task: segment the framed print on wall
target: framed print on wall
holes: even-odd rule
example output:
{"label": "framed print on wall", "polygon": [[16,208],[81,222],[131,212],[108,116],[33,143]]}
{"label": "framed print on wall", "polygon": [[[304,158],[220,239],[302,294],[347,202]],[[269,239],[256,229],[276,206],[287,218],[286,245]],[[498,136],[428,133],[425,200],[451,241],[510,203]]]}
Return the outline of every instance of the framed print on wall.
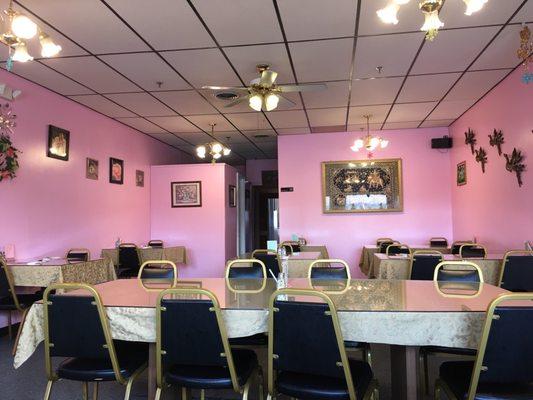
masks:
{"label": "framed print on wall", "polygon": [[119,159],[114,158],[110,158],[109,169],[109,182],[115,184],[123,184],[124,172],[124,161]]}
{"label": "framed print on wall", "polygon": [[99,164],[98,160],[89,158],[87,158],[86,161],[86,177],[87,179],[98,180],[99,176]]}
{"label": "framed print on wall", "polygon": [[236,190],[236,186],[232,185],[229,185],[229,207],[236,207],[237,203]]}
{"label": "framed print on wall", "polygon": [[322,200],[324,213],[357,213],[380,212],[403,212],[402,165],[401,159],[377,159],[372,160],[336,161],[322,163]]}
{"label": "framed print on wall", "polygon": [[47,157],[53,158],[65,161],[68,161],[69,157],[70,132],[64,129],[49,125],[48,136]]}
{"label": "framed print on wall", "polygon": [[136,186],[139,187],[144,187],[144,171],[140,170],[136,170]]}
{"label": "framed print on wall", "polygon": [[456,178],[457,186],[459,186],[466,185],[467,181],[466,160],[462,162],[457,164],[457,173]]}
{"label": "framed print on wall", "polygon": [[171,182],[171,205],[173,208],[180,207],[202,207],[201,181],[184,181],[182,182]]}

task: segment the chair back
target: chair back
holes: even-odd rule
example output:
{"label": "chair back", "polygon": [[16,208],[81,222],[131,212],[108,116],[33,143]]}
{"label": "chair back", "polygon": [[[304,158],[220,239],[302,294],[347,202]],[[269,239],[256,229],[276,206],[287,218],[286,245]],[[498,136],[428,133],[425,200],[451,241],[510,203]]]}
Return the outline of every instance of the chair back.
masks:
{"label": "chair back", "polygon": [[430,238],[430,247],[446,247],[448,246],[448,242],[446,238],[444,237],[434,237]]}
{"label": "chair back", "polygon": [[474,366],[467,399],[473,400],[476,395],[478,383],[500,385],[505,384],[515,386],[532,384],[533,380],[533,369],[530,362],[533,358],[533,342],[531,338],[533,334],[533,306],[525,305],[533,301],[533,293],[514,293],[500,296],[493,300],[488,309],[476,360]]}
{"label": "chair back", "polygon": [[5,260],[1,255],[0,258],[0,299],[8,299],[12,300],[17,308],[19,308],[18,300],[16,294],[9,269]]}
{"label": "chair back", "polygon": [[[308,272],[308,279],[329,280],[342,280],[351,279],[350,270],[348,264],[344,260],[336,259],[317,259],[312,262],[309,267]],[[340,266],[332,266],[332,264],[340,264]],[[323,266],[324,263],[327,266]]]}
{"label": "chair back", "polygon": [[460,253],[460,249],[463,244],[475,244],[470,241],[456,241],[452,243],[451,249],[451,253],[454,255],[459,255]]}
{"label": "chair back", "polygon": [[123,243],[119,245],[119,264],[120,268],[124,268],[132,270],[138,272],[140,265],[138,250],[136,245],[131,243]]}
{"label": "chair back", "polygon": [[410,262],[410,267],[409,280],[427,280],[431,281],[434,277],[434,272],[436,267],[439,263],[443,261],[443,256],[441,252],[433,250],[420,250],[413,252]]}
{"label": "chair back", "polygon": [[380,243],[387,242],[392,243],[395,241],[391,238],[380,238],[376,239],[376,246],[378,247],[382,244]]}
{"label": "chair back", "polygon": [[88,262],[90,259],[90,252],[88,249],[84,248],[73,248],[68,251],[66,255],[66,259],[71,262]]}
{"label": "chair back", "polygon": [[502,262],[502,264],[499,281],[499,286],[507,290],[514,292],[533,292],[533,251],[519,250],[513,250],[506,253]]}
{"label": "chair back", "polygon": [[167,260],[150,260],[143,263],[139,269],[138,276],[141,286],[147,290],[162,290],[161,284],[166,284],[170,287],[174,287],[177,285],[178,273],[177,267],[174,262]]}
{"label": "chair back", "polygon": [[398,243],[394,243],[387,246],[386,251],[386,255],[388,256],[402,254],[408,254],[412,253],[408,245]]}
{"label": "chair back", "polygon": [[[223,319],[218,300],[213,293],[205,289],[189,288],[174,288],[162,291],[158,297],[156,315],[157,334],[156,347],[157,354],[156,359],[158,387],[162,387],[163,380],[162,375],[164,366],[175,365],[202,366],[207,367],[212,366],[227,367],[235,390],[239,391],[239,386],[236,373]],[[198,300],[191,300],[193,296],[198,296]],[[202,296],[208,299],[201,299]]]}
{"label": "chair back", "polygon": [[[483,274],[479,266],[473,262],[463,261],[442,261],[435,267],[433,280],[440,282],[466,282],[470,283],[475,282],[480,283],[484,282]],[[446,267],[452,267],[450,268],[444,268]]]}
{"label": "chair back", "polygon": [[280,246],[284,248],[287,255],[290,255],[296,252],[300,252],[301,250],[300,244],[299,242],[291,241],[285,241],[281,243]]}
{"label": "chair back", "polygon": [[261,249],[257,249],[252,252],[252,258],[259,260],[263,262],[267,269],[267,276],[270,277],[272,276],[271,273],[277,278],[281,270],[281,265],[278,254],[272,250]]}
{"label": "chair back", "polygon": [[476,244],[464,244],[460,246],[459,255],[463,258],[485,258],[487,253],[486,249],[484,246]]}
{"label": "chair back", "polygon": [[164,242],[161,240],[150,240],[148,243],[148,247],[157,248],[163,248],[164,246]]}
{"label": "chair back", "polygon": [[[95,288],[86,284],[52,284],[44,291],[44,311],[45,357],[46,368],[49,379],[53,378],[53,372],[51,362],[51,357],[75,357],[95,359],[110,359],[114,370],[116,379],[122,383],[126,382],[121,374],[106,314],[100,297]],[[58,290],[84,290],[84,295],[63,294],[51,294]]]}
{"label": "chair back", "polygon": [[380,242],[379,247],[379,253],[385,254],[388,246],[393,244],[398,243],[399,245],[399,242],[395,241],[391,239],[392,240],[384,240]]}
{"label": "chair back", "polygon": [[228,262],[226,267],[225,276],[226,279],[265,279],[269,276],[265,265],[261,260],[257,259],[236,259]]}

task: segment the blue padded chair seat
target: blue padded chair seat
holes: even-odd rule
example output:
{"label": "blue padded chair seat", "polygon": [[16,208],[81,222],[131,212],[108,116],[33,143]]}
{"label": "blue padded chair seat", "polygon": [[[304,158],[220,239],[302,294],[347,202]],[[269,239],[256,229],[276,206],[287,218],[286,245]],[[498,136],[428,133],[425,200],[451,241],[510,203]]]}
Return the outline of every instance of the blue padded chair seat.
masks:
{"label": "blue padded chair seat", "polygon": [[[57,370],[57,374],[59,378],[78,381],[114,381],[116,380],[110,359],[68,358],[60,364]],[[148,360],[148,347],[146,343],[126,342],[120,342],[116,341],[115,344],[120,371],[123,377],[127,379]]]}
{"label": "blue padded chair seat", "polygon": [[367,345],[368,344],[363,342],[349,341],[344,341],[345,348],[348,349],[361,349],[366,347]]}
{"label": "blue padded chair seat", "polygon": [[[276,381],[277,392],[293,397],[301,399],[318,400],[349,400],[349,395],[345,380],[337,378],[320,376],[308,374],[303,374],[283,371],[278,374]],[[372,371],[368,363],[361,361],[349,359],[350,367],[358,400],[362,400],[373,377]]]}
{"label": "blue padded chair seat", "polygon": [[438,346],[425,346],[421,348],[425,351],[429,353],[440,353],[456,355],[467,356],[476,356],[477,352],[476,350],[472,349],[458,348],[454,348]]}
{"label": "blue padded chair seat", "polygon": [[[173,365],[165,373],[165,379],[167,383],[187,388],[210,389],[215,389],[232,388],[232,384],[229,369],[225,367],[219,366]],[[244,385],[258,364],[257,356],[252,350],[242,349],[232,349],[232,355],[239,384]]]}
{"label": "blue padded chair seat", "polygon": [[[35,302],[41,299],[43,297],[39,294],[22,294],[17,296],[21,308],[27,308],[31,306]],[[14,303],[13,298],[10,296],[6,297],[0,298],[0,310],[16,310],[16,307]]]}
{"label": "blue padded chair seat", "polygon": [[258,334],[246,337],[230,338],[229,341],[230,345],[235,346],[233,345],[239,346],[237,345],[246,346],[266,346],[268,343],[268,336],[262,332]]}
{"label": "blue padded chair seat", "polygon": [[[458,361],[456,362],[446,362],[441,365],[440,370],[440,377],[450,388],[456,397],[461,400],[467,398],[470,381],[473,370],[474,361]],[[479,383],[475,400],[531,400],[533,397],[533,385],[511,384],[489,384]]]}

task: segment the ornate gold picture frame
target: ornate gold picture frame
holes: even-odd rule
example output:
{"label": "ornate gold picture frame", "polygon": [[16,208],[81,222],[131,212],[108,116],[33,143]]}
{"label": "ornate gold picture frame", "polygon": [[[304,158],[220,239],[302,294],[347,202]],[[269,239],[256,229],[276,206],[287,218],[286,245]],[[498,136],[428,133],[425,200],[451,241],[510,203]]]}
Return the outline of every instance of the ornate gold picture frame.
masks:
{"label": "ornate gold picture frame", "polygon": [[372,159],[370,160],[336,161],[322,162],[322,204],[324,213],[358,213],[381,212],[403,212],[402,165],[402,159]]}

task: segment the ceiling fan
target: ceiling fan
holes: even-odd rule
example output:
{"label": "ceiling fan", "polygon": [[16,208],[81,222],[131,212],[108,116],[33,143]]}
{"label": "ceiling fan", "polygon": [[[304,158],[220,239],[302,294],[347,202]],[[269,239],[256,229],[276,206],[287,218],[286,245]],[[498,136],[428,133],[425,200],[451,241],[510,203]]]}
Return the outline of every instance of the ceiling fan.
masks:
{"label": "ceiling fan", "polygon": [[231,91],[244,92],[243,95],[234,92],[232,96],[219,96],[223,98],[237,98],[226,105],[224,107],[232,107],[245,101],[248,101],[251,108],[257,111],[263,110],[268,111],[276,109],[280,100],[293,106],[295,103],[284,96],[283,93],[311,91],[326,90],[327,84],[279,85],[275,83],[278,73],[270,69],[269,64],[257,64],[257,70],[261,77],[256,78],[251,81],[249,86],[234,87],[222,86],[203,86],[202,89],[207,89],[216,91],[227,90]]}

